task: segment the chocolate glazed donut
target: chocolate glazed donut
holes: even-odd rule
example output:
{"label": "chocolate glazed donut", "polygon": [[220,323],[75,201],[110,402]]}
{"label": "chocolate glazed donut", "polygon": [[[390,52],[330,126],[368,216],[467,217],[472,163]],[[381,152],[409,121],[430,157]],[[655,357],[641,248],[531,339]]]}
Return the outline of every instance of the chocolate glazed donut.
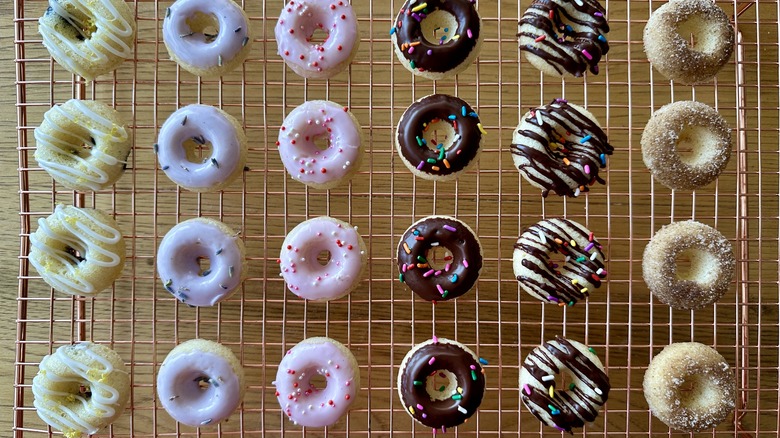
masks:
{"label": "chocolate glazed donut", "polygon": [[[404,5],[397,16],[395,24],[390,33],[396,35],[395,43],[408,61],[412,69],[442,73],[447,72],[461,65],[475,48],[480,37],[480,18],[474,6],[475,1],[457,0],[427,0],[410,5],[408,0]],[[440,41],[430,42],[423,36],[421,22],[429,14],[438,9],[453,15],[458,24],[457,35],[444,43]]]}
{"label": "chocolate glazed donut", "polygon": [[[475,413],[480,405],[484,394],[486,383],[482,367],[473,353],[461,344],[447,339],[436,339],[430,340],[416,346],[404,360],[400,367],[398,381],[398,392],[405,409],[417,421],[424,425],[443,432],[448,428],[454,427],[463,423]],[[457,387],[451,393],[440,396],[434,401],[429,391],[427,381],[429,377],[443,370],[454,375],[454,383],[448,386]]]}
{"label": "chocolate glazed donut", "polygon": [[[429,301],[442,301],[457,298],[470,290],[478,279],[482,265],[482,252],[480,243],[474,233],[465,223],[447,216],[431,216],[414,223],[402,236],[398,249],[399,280],[406,283],[418,296]],[[443,246],[452,253],[452,257],[440,271],[431,267],[428,260],[429,252],[436,246]]]}

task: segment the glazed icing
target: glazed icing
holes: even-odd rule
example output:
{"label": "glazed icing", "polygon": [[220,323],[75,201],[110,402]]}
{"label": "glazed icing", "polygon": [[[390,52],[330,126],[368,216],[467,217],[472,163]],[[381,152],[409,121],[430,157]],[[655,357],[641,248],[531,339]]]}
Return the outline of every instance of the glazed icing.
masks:
{"label": "glazed icing", "polygon": [[[332,425],[347,412],[355,398],[358,388],[356,381],[356,371],[353,367],[354,357],[346,357],[343,345],[336,345],[333,341],[320,338],[315,341],[307,340],[298,344],[288,351],[280,363],[274,383],[278,402],[289,419],[295,424],[310,427],[322,427]],[[319,388],[311,383],[312,377],[318,374],[326,378],[326,388]]]}
{"label": "glazed icing", "polygon": [[[29,260],[38,272],[47,275],[47,282],[60,291],[75,295],[93,294],[98,292],[92,283],[77,273],[87,264],[102,267],[113,267],[119,265],[123,256],[106,248],[105,245],[114,245],[123,238],[120,231],[106,224],[89,209],[61,205],[57,205],[53,214],[46,218],[40,218],[38,222],[39,227],[37,231],[30,235],[31,253]],[[65,228],[66,232],[54,231],[48,221],[55,221]],[[66,249],[71,248],[81,254],[81,259]],[[32,251],[41,252],[44,258],[33,256]],[[97,227],[98,231],[92,230],[90,226]]]}
{"label": "glazed icing", "polygon": [[[169,414],[178,422],[195,427],[218,423],[229,417],[240,404],[242,391],[240,379],[227,359],[213,352],[195,350],[191,351],[169,354],[161,366],[157,376],[157,391],[160,402]],[[202,381],[209,384],[202,386]]]}
{"label": "glazed icing", "polygon": [[[132,37],[135,31],[134,24],[124,18],[116,6],[128,7],[124,1],[106,0],[50,0],[46,15],[39,20],[39,29],[44,45],[58,62],[62,64],[70,71],[90,79],[84,68],[84,64],[100,63],[108,61],[111,57],[128,58],[132,55],[132,48],[125,40]],[[55,14],[75,29],[83,40],[68,38],[56,30],[55,21],[46,19],[48,14]],[[95,2],[99,4],[99,9],[94,6]]]}
{"label": "glazed icing", "polygon": [[[299,106],[287,115],[280,129],[277,143],[283,164],[291,176],[306,184],[328,185],[338,181],[354,171],[353,167],[359,163],[361,150],[361,132],[346,108],[330,101],[308,101]],[[320,150],[313,140],[321,136],[327,136],[329,143],[327,150]]]}
{"label": "glazed icing", "polygon": [[[521,385],[521,398],[531,413],[544,423],[561,431],[571,432],[572,427],[583,427],[585,423],[594,421],[598,414],[598,410],[607,400],[610,389],[609,379],[597,357],[594,361],[582,352],[589,349],[578,342],[556,337],[555,341],[549,341],[534,349],[523,362],[520,379]],[[554,376],[559,374],[564,370],[571,381],[568,389],[555,388],[556,382]]]}
{"label": "glazed icing", "polygon": [[[163,170],[172,181],[179,185],[192,188],[205,189],[224,183],[241,163],[241,141],[234,125],[217,109],[210,106],[193,104],[182,108],[171,114],[161,128],[157,143],[158,160]],[[204,159],[203,163],[194,163],[188,160],[183,143],[191,139],[201,144],[209,142],[213,145],[211,156]]]}
{"label": "glazed icing", "polygon": [[[163,25],[163,38],[167,47],[177,56],[180,61],[201,69],[208,69],[218,67],[232,59],[249,43],[249,24],[239,6],[231,0],[177,0],[168,8]],[[188,23],[197,13],[217,17],[219,33],[215,36],[207,35],[202,32],[194,32]]]}
{"label": "glazed icing", "polygon": [[[104,166],[126,166],[125,156],[121,160],[110,153],[111,149],[128,141],[129,135],[125,127],[117,124],[93,111],[80,100],[72,99],[63,104],[55,106],[44,114],[44,121],[40,127],[35,129],[36,149],[35,157],[39,165],[57,180],[72,185],[85,185],[94,191],[101,190],[109,180],[108,174],[100,168]],[[89,145],[91,148],[86,158],[78,154],[83,150],[82,145]],[[54,120],[55,113],[67,119],[68,123],[62,124]],[[62,161],[68,161],[72,165],[64,165],[50,158],[57,157]],[[76,142],[63,141],[61,137],[74,137]],[[89,134],[86,136],[82,135],[83,131]]]}
{"label": "glazed icing", "polygon": [[[39,366],[39,372],[33,380],[34,405],[39,416],[48,424],[54,428],[64,432],[67,437],[78,437],[84,434],[90,435],[97,433],[101,425],[88,423],[68,406],[76,402],[87,408],[91,414],[104,419],[111,419],[123,404],[118,390],[106,383],[106,376],[113,373],[121,373],[129,377],[125,370],[116,369],[107,359],[94,352],[89,341],[69,346],[64,346],[57,349],[54,354],[44,357]],[[91,394],[88,399],[80,393],[56,391],[49,388],[50,383],[63,383],[72,382],[76,388],[80,385],[87,386]]]}
{"label": "glazed icing", "polygon": [[[292,64],[302,71],[321,73],[331,70],[340,71],[351,58],[353,50],[358,43],[357,19],[349,2],[340,0],[290,0],[282,10],[274,30],[279,54],[288,64]],[[324,42],[319,44],[310,42],[316,29],[324,30],[328,35]]]}
{"label": "glazed icing", "polygon": [[[156,258],[158,275],[163,282],[165,289],[181,302],[193,306],[213,306],[233,293],[242,283],[243,258],[237,234],[228,234],[216,224],[211,221],[198,218],[185,221],[178,224],[167,233],[160,244]],[[210,268],[202,273],[199,264],[199,258],[209,258]]]}
{"label": "glazed icing", "polygon": [[[283,244],[279,260],[280,270],[289,290],[301,298],[312,300],[326,300],[338,298],[354,288],[355,284],[360,281],[363,268],[363,253],[361,247],[361,239],[356,229],[341,221],[337,221],[332,218],[323,216],[305,221],[288,233]],[[317,258],[321,251],[330,251],[330,258],[326,265],[321,265]]]}

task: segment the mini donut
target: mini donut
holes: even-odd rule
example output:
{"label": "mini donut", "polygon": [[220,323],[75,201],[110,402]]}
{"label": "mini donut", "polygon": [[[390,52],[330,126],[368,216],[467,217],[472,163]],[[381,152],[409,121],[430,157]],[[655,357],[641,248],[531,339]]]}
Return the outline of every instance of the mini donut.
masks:
{"label": "mini donut", "polygon": [[136,26],[133,12],[128,3],[122,0],[49,0],[49,5],[45,13],[38,21],[43,43],[55,61],[71,73],[89,80],[114,70],[126,59],[131,57],[135,38]]}
{"label": "mini donut", "polygon": [[[554,218],[541,221],[530,227],[520,236],[514,246],[513,261],[514,273],[522,289],[532,296],[544,302],[556,303],[560,306],[573,306],[578,300],[588,297],[592,290],[599,288],[607,275],[604,265],[602,246],[591,231],[575,221],[561,218]],[[551,259],[551,254],[560,254],[566,258],[560,266]]]}
{"label": "mini donut", "polygon": [[[455,179],[461,174],[475,165],[483,144],[483,137],[486,133],[478,115],[468,103],[456,97],[440,94],[435,94],[421,98],[408,107],[401,117],[396,130],[395,141],[397,151],[403,162],[415,176],[436,181],[446,181]],[[434,130],[440,138],[432,138]]]}
{"label": "mini donut", "polygon": [[527,61],[543,73],[551,76],[564,77],[583,77],[587,69],[594,74],[599,74],[598,62],[610,49],[605,35],[610,31],[605,15],[605,9],[597,0],[534,0],[519,21],[518,31],[519,47]]}
{"label": "mini donut", "polygon": [[406,355],[400,365],[397,380],[398,395],[406,411],[415,421],[436,431],[446,432],[446,429],[461,425],[476,413],[482,401],[486,386],[486,378],[480,361],[474,352],[459,342],[434,336],[433,339],[415,345]]}
{"label": "mini donut", "polygon": [[[158,250],[156,260],[158,274],[164,285],[165,289],[181,302],[191,306],[213,306],[227,298],[239,289],[247,273],[247,266],[244,243],[230,227],[216,220],[205,218],[193,218],[177,224],[163,237]],[[209,269],[202,271],[200,265],[201,259],[208,259],[210,263]]]}
{"label": "mini donut", "polygon": [[234,353],[228,348],[218,343],[202,339],[193,339],[180,344],[170,351],[160,367],[156,378],[157,394],[160,403],[173,419],[188,426],[199,427],[217,424],[227,419],[240,405],[246,389],[244,370]]}
{"label": "mini donut", "polygon": [[[671,0],[652,13],[644,29],[643,41],[645,51],[650,62],[662,75],[671,80],[689,85],[711,81],[729,60],[733,52],[735,41],[734,31],[726,13],[711,0]],[[691,44],[690,35],[695,36],[696,42]]]}
{"label": "mini donut", "polygon": [[[482,247],[474,231],[464,222],[448,216],[428,216],[412,224],[401,237],[397,252],[397,262],[400,273],[398,279],[422,298],[429,301],[444,301],[454,299],[468,292],[476,283],[482,268]],[[444,257],[444,266],[440,268],[431,264],[433,248],[438,246],[445,248],[450,255]]]}
{"label": "mini donut", "polygon": [[[288,114],[280,129],[277,144],[282,161],[290,176],[308,186],[319,189],[330,189],[349,181],[359,168],[363,153],[363,136],[360,124],[348,108],[329,101],[320,100],[305,102]],[[321,137],[328,137],[328,147],[322,151],[314,141]]]}
{"label": "mini donut", "polygon": [[94,209],[71,206],[57,205],[53,214],[38,220],[38,228],[30,237],[31,248],[29,255],[30,264],[36,269],[46,283],[57,290],[71,295],[86,296],[93,296],[110,286],[121,274],[124,267],[126,246],[123,237],[115,220],[105,213]]}
{"label": "mini donut", "polygon": [[735,376],[725,358],[711,347],[695,342],[683,342],[668,345],[652,359],[644,375],[643,384],[644,395],[652,413],[669,427],[686,432],[697,432],[713,428],[725,420],[735,408],[736,388]]}
{"label": "mini donut", "polygon": [[117,111],[99,102],[71,99],[61,105],[56,105],[44,114],[43,121],[35,130],[36,150],[34,156],[39,165],[57,182],[73,190],[82,191],[97,191],[105,189],[114,184],[124,172],[126,161],[131,149],[132,142],[125,122]]}
{"label": "mini donut", "polygon": [[[722,234],[712,227],[695,221],[691,220],[669,224],[663,227],[655,234],[645,248],[642,265],[644,279],[650,290],[659,300],[675,309],[694,310],[700,309],[717,301],[731,288],[731,283],[734,277],[736,260],[731,243]],[[690,260],[690,267],[686,270],[681,270],[678,265],[681,258]]]}
{"label": "mini donut", "polygon": [[519,170],[521,175],[532,185],[541,189],[544,198],[552,191],[560,196],[576,197],[590,190],[590,186],[596,183],[605,184],[604,180],[599,176],[599,169],[605,169],[608,155],[612,155],[614,148],[608,143],[608,139],[595,117],[582,107],[569,103],[564,99],[555,99],[548,105],[535,108],[526,113],[513,135],[513,141],[510,147],[514,164]]}
{"label": "mini donut", "polygon": [[[216,77],[224,75],[239,67],[249,55],[252,39],[248,17],[241,7],[231,0],[176,0],[166,11],[166,15],[162,26],[164,42],[171,59],[184,69],[195,75],[203,77]],[[216,34],[205,33],[212,27],[216,29]]]}
{"label": "mini donut", "polygon": [[[299,75],[306,78],[326,79],[334,76],[347,68],[358,51],[359,37],[357,19],[348,0],[290,0],[282,10],[274,30],[279,54],[290,68]],[[327,34],[323,43],[311,42],[317,29]]]}
{"label": "mini donut", "polygon": [[[288,233],[283,243],[280,256],[278,260],[282,276],[291,292],[303,299],[319,301],[338,299],[348,294],[360,285],[367,260],[367,254],[365,244],[357,229],[346,222],[326,216],[321,216],[301,223]],[[330,255],[325,265],[318,261],[318,255],[324,251]]]}
{"label": "mini donut", "polygon": [[[358,364],[354,356],[348,348],[339,342],[327,337],[311,337],[300,342],[288,351],[281,361],[273,384],[276,389],[275,395],[284,413],[294,424],[307,427],[326,427],[334,424],[346,413],[355,400],[360,386],[360,376]],[[318,388],[310,380],[317,375],[323,376],[326,380],[324,388]]]}
{"label": "mini donut", "polygon": [[38,372],[32,381],[33,403],[39,417],[54,429],[62,432],[68,438],[96,434],[101,429],[113,423],[123,412],[130,397],[131,385],[128,370],[120,356],[113,350],[105,346],[88,342],[83,342],[73,345],[65,345],[58,348],[53,354],[45,356],[40,363]]}
{"label": "mini donut", "polygon": [[399,12],[390,33],[396,56],[403,66],[413,74],[435,80],[451,77],[467,69],[479,55],[484,39],[482,31],[482,20],[476,8],[476,0],[406,0]]}
{"label": "mini donut", "polygon": [[[247,153],[247,139],[240,123],[230,115],[218,108],[210,106],[193,104],[179,109],[168,118],[161,128],[155,150],[158,155],[158,160],[165,174],[175,183],[189,190],[200,192],[209,192],[221,190],[234,181],[244,170]],[[202,159],[193,156],[191,148],[187,148],[185,143],[191,140],[196,145],[212,144],[211,155]]]}
{"label": "mini donut", "polygon": [[[555,340],[545,342],[526,356],[520,372],[519,383],[521,390],[521,399],[528,410],[543,423],[560,431],[572,433],[572,428],[581,427],[597,418],[599,410],[607,400],[611,388],[609,379],[605,372],[604,367],[592,348],[587,347],[579,342],[556,336]],[[563,378],[570,382],[566,388],[556,388],[556,377],[559,382]]]}
{"label": "mini donut", "polygon": [[[694,190],[705,186],[718,178],[729,162],[732,144],[730,127],[716,110],[702,103],[693,101],[682,101],[668,104],[656,111],[648,122],[642,135],[641,140],[643,161],[654,177],[670,189],[685,189]],[[683,156],[680,152],[689,152]]]}

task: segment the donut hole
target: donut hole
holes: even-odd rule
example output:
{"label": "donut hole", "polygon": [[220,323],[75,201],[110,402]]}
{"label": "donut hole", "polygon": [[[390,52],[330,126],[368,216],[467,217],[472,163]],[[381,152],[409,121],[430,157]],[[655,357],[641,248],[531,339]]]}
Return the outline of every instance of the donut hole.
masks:
{"label": "donut hole", "polygon": [[437,153],[440,145],[445,151],[454,145],[456,134],[454,127],[449,123],[441,119],[437,119],[428,123],[424,129],[422,137],[425,139],[427,147]]}
{"label": "donut hole", "polygon": [[324,43],[330,36],[329,32],[322,27],[322,23],[319,26],[314,28],[312,32],[306,39],[306,41],[312,44],[316,45],[320,45]]}
{"label": "donut hole", "polygon": [[428,14],[420,23],[422,35],[423,39],[430,45],[435,45],[444,44],[450,42],[457,33],[458,29],[458,22],[455,16],[448,12],[440,9],[436,9]]}
{"label": "donut hole", "polygon": [[438,270],[444,270],[446,267],[446,265],[452,263],[453,257],[451,252],[445,247],[441,245],[434,246],[428,250],[425,256],[427,262],[431,269]]}
{"label": "donut hole", "polygon": [[194,164],[200,164],[206,161],[211,156],[213,148],[212,143],[202,136],[198,136],[189,139],[184,142],[182,146],[185,152],[187,161]]}
{"label": "donut hole", "polygon": [[312,142],[320,151],[324,151],[330,148],[330,137],[327,135],[322,134],[324,135],[319,135],[312,138]]}
{"label": "donut hole", "polygon": [[709,53],[716,51],[718,47],[718,42],[719,38],[717,33],[711,23],[704,16],[694,15],[677,24],[677,33],[690,49],[698,52]]}
{"label": "donut hole", "polygon": [[314,371],[313,375],[309,381],[309,388],[313,390],[324,390],[327,386],[327,381],[326,377]]}
{"label": "donut hole", "polygon": [[78,394],[86,399],[90,399],[92,395],[91,387],[87,384],[80,384],[78,390]]}
{"label": "donut hole", "polygon": [[93,34],[97,31],[97,27],[94,18],[84,13],[78,9],[72,9],[67,12],[72,16],[67,19],[59,15],[58,16],[63,24],[64,29],[70,29],[71,37],[79,41],[84,41],[90,39]]}
{"label": "donut hole", "polygon": [[215,14],[206,14],[198,11],[186,19],[186,23],[194,34],[204,34],[207,43],[214,42],[220,31],[219,20]]}
{"label": "donut hole", "polygon": [[682,162],[690,166],[698,166],[711,161],[716,158],[719,152],[719,148],[709,146],[717,144],[719,140],[715,134],[705,127],[693,125],[687,125],[680,133],[675,148],[677,154]]}
{"label": "donut hole", "polygon": [[208,276],[211,272],[210,258],[206,257],[198,257],[197,259],[199,267],[199,271],[198,275],[202,277]]}
{"label": "donut hole", "polygon": [[426,391],[432,401],[440,401],[450,399],[452,395],[458,393],[458,380],[454,373],[448,370],[438,370],[426,377],[425,385]]}
{"label": "donut hole", "polygon": [[317,261],[320,265],[325,266],[330,262],[332,255],[330,251],[326,250],[321,250],[317,256]]}
{"label": "donut hole", "polygon": [[685,281],[693,281],[701,283],[708,283],[714,280],[716,272],[713,268],[717,263],[716,258],[710,253],[694,248],[689,248],[679,253],[675,260],[675,272],[677,279]]}
{"label": "donut hole", "polygon": [[721,395],[717,387],[712,380],[701,374],[691,374],[683,378],[677,387],[677,398],[683,406],[695,409],[718,399]]}
{"label": "donut hole", "polygon": [[83,249],[75,248],[71,246],[66,246],[64,250],[66,253],[70,255],[69,259],[74,266],[86,260],[85,253]]}

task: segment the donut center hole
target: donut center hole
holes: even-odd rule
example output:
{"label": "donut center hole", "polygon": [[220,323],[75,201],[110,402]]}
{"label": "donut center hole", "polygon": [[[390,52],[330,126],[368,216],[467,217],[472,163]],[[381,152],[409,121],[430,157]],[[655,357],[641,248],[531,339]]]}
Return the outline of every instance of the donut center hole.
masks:
{"label": "donut center hole", "polygon": [[[452,253],[445,247],[440,244],[433,246],[428,250],[425,256],[428,265],[430,269],[445,271],[452,262],[453,258]],[[432,242],[432,245],[437,243],[439,242]]]}
{"label": "donut center hole", "polygon": [[718,41],[718,35],[711,23],[704,17],[695,15],[677,25],[677,31],[678,34],[688,45],[692,50],[705,53],[713,52],[717,49]]}
{"label": "donut center hole", "polygon": [[327,385],[327,381],[326,377],[318,373],[314,373],[312,377],[309,382],[309,388],[316,391],[324,389]]}
{"label": "donut center hole", "polygon": [[70,259],[73,265],[76,265],[86,260],[84,253],[82,250],[68,246],[65,248],[65,252],[71,256]]}
{"label": "donut center hole", "polygon": [[198,257],[199,273],[198,275],[202,277],[208,276],[211,272],[211,270],[210,259],[206,257]]}
{"label": "donut center hole", "polygon": [[314,28],[311,34],[306,39],[306,41],[312,44],[316,45],[320,45],[324,43],[329,37],[329,32],[323,28],[322,24],[319,24],[319,26]]}
{"label": "donut center hole", "polygon": [[183,146],[186,156],[187,161],[194,164],[200,164],[208,160],[212,153],[213,148],[211,142],[207,140],[201,135],[189,139],[184,142],[182,146]]}
{"label": "donut center hole", "polygon": [[719,392],[717,386],[704,376],[699,374],[694,374],[684,377],[678,387],[677,396],[682,406],[687,406],[694,409],[703,403],[709,403],[714,400],[718,400],[722,396]]}
{"label": "donut center hole", "polygon": [[719,148],[715,146],[718,142],[717,137],[709,130],[701,126],[688,125],[680,132],[675,149],[677,154],[682,162],[691,166],[697,166],[702,165],[710,161],[716,157]]}
{"label": "donut center hole", "polygon": [[67,12],[68,17],[59,14],[55,11],[54,13],[58,15],[66,25],[68,28],[72,29],[73,35],[77,40],[82,41],[90,39],[92,35],[97,31],[97,27],[93,18],[74,8],[65,8]]}
{"label": "donut center hole", "polygon": [[[202,393],[208,391],[208,390],[214,383],[210,377],[206,376],[199,376],[194,379],[195,384],[196,383],[198,388],[201,392]],[[213,385],[216,386],[218,385]]]}
{"label": "donut center hole", "polygon": [[442,120],[438,119],[428,123],[424,128],[422,137],[425,141],[428,148],[435,152],[439,153],[440,150],[447,150],[455,143],[456,133],[454,127],[449,123]]}
{"label": "donut center hole", "polygon": [[86,399],[87,399],[91,398],[92,394],[92,393],[91,389],[89,385],[81,384],[80,384],[78,388],[78,394]]}
{"label": "donut center hole", "polygon": [[312,142],[316,147],[318,150],[323,151],[327,150],[330,146],[330,137],[327,135],[322,134],[324,135],[320,135],[313,137]]}
{"label": "donut center hole", "polygon": [[441,45],[453,41],[453,37],[457,34],[458,28],[458,23],[456,17],[450,13],[440,9],[436,9],[428,14],[420,23],[423,38],[429,45]]}
{"label": "donut center hole", "polygon": [[453,372],[446,370],[438,370],[426,377],[425,385],[426,391],[432,401],[438,401],[450,399],[455,394],[461,393],[463,391],[458,391],[458,380]]}
{"label": "donut center hole", "polygon": [[317,261],[320,265],[325,266],[330,262],[332,256],[330,251],[326,250],[321,250],[317,256]]}
{"label": "donut center hole", "polygon": [[696,249],[686,249],[679,254],[675,260],[675,274],[679,280],[707,283],[714,279],[716,271],[712,268],[718,261],[709,253]]}
{"label": "donut center hole", "polygon": [[185,37],[194,34],[203,34],[207,43],[213,42],[217,37],[220,30],[219,25],[219,21],[216,15],[199,12],[196,12],[186,20],[186,23],[189,27],[192,33],[181,37]]}

